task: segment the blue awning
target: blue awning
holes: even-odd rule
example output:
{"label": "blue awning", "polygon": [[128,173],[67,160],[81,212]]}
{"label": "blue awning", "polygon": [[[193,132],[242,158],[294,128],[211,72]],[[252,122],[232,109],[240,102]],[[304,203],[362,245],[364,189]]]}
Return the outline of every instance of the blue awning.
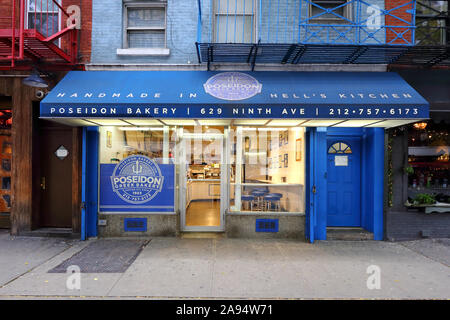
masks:
{"label": "blue awning", "polygon": [[396,73],[368,72],[218,72],[196,71],[70,71],[41,102],[40,114],[42,118],[114,118],[123,119],[127,118],[222,119],[262,118],[269,119],[375,119],[379,120],[406,119],[425,119],[429,117],[429,104]]}

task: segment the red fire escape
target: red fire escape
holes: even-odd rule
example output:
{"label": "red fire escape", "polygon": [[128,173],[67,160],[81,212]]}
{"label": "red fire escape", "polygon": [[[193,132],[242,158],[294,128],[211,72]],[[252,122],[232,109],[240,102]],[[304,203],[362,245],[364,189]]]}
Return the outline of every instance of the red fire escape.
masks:
{"label": "red fire escape", "polygon": [[69,70],[79,68],[77,64],[78,38],[78,31],[75,23],[66,24],[73,19],[61,5],[61,0],[0,0],[0,70],[25,70],[37,67],[49,70]]}

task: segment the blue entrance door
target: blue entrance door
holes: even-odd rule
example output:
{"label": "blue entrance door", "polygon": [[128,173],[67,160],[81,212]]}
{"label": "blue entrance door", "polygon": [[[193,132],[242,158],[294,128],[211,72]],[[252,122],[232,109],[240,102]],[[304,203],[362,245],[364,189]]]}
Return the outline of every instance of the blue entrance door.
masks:
{"label": "blue entrance door", "polygon": [[359,138],[340,138],[333,137],[333,139],[327,139],[327,221],[327,226],[338,226],[357,227],[361,226],[361,156],[360,152],[361,148],[361,142]]}

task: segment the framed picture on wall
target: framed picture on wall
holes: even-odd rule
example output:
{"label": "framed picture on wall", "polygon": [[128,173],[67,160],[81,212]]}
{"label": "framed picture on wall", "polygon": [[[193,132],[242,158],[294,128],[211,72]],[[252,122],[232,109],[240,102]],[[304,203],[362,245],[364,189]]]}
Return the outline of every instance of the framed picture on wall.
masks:
{"label": "framed picture on wall", "polygon": [[284,168],[287,168],[288,166],[288,153],[284,154]]}
{"label": "framed picture on wall", "polygon": [[106,147],[111,148],[112,148],[112,132],[110,131],[106,131]]}
{"label": "framed picture on wall", "polygon": [[302,153],[301,155],[302,145],[302,139],[300,138],[296,140],[295,149],[296,161],[301,161]]}
{"label": "framed picture on wall", "polygon": [[288,142],[288,137],[289,131],[285,131],[284,134],[284,144],[287,145],[289,141]]}
{"label": "framed picture on wall", "polygon": [[250,148],[251,148],[250,137],[245,137],[244,142],[244,148],[245,152],[249,152]]}

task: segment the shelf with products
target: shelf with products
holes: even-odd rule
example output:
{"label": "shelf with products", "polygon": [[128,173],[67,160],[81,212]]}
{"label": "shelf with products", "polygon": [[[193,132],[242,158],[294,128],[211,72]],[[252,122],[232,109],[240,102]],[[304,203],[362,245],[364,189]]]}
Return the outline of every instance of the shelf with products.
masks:
{"label": "shelf with products", "polygon": [[188,177],[191,179],[220,179],[220,164],[191,164],[187,173]]}

